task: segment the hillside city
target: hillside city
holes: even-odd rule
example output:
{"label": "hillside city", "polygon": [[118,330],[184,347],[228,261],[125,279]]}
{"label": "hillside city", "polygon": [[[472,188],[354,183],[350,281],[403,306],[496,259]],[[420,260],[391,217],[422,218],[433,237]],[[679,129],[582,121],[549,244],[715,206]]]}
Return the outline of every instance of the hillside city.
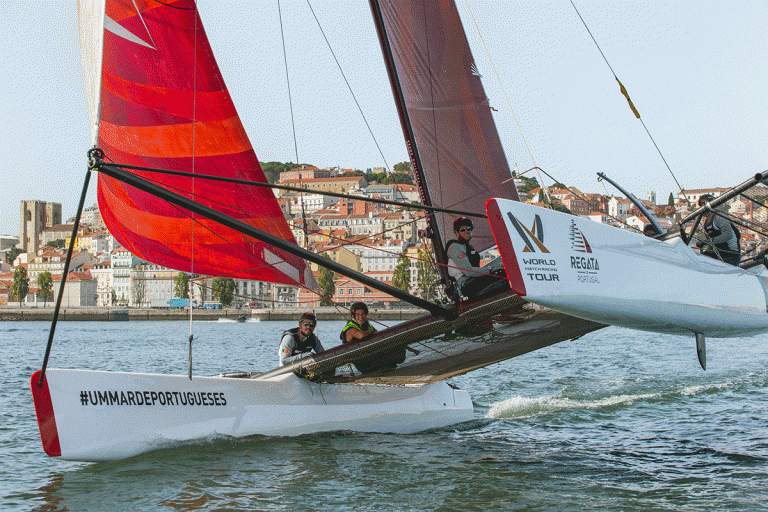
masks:
{"label": "hillside city", "polygon": [[[270,162],[262,165],[271,183],[304,189],[308,192],[274,190],[278,201],[298,245],[368,276],[432,301],[438,298],[437,274],[431,256],[430,241],[424,235],[428,228],[424,211],[370,202],[370,198],[413,203],[421,202],[408,162],[397,164],[389,175],[383,167],[360,171]],[[118,244],[103,223],[97,204],[83,210],[62,301],[62,307],[147,307],[164,308],[181,303],[171,300],[188,296],[195,307],[218,308],[225,306],[260,308],[298,307],[309,308],[330,304],[347,305],[359,300],[381,308],[400,304],[395,298],[345,277],[334,274],[310,264],[324,296],[299,287],[224,277],[191,275],[142,260]],[[0,235],[0,305],[40,307],[51,306],[59,290],[74,220],[62,221],[61,203],[25,199],[20,205],[19,236]],[[543,207],[552,207],[601,223],[641,232],[650,223],[627,198],[589,193],[557,183],[543,191],[535,179],[519,176],[513,179],[522,201]],[[729,190],[721,187],[685,190],[659,204],[653,191],[642,201],[666,229],[688,213],[704,193],[717,197]],[[768,209],[760,206],[768,195],[768,188],[760,186],[748,191],[748,198],[736,197],[725,205],[729,214],[754,224],[768,224]],[[741,246],[755,250],[764,245],[755,233],[742,229]],[[483,264],[499,255],[494,248],[483,255]],[[343,193],[360,199],[331,197],[321,192]]]}

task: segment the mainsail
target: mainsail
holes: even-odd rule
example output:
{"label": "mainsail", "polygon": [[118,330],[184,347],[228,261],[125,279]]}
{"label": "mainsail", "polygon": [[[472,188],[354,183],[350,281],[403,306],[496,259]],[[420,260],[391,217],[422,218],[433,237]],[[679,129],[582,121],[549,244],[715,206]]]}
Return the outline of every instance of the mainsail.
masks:
{"label": "mainsail", "polygon": [[[392,59],[388,69],[415,171],[419,174],[420,186],[425,204],[484,214],[486,199],[497,197],[519,200],[484,90],[454,1],[436,0],[370,0],[385,55]],[[481,251],[495,245],[489,224],[477,221],[473,235],[473,245]],[[441,235],[451,235],[454,216],[438,212],[435,225]]]}
{"label": "mainsail", "polygon": [[[104,150],[106,162],[170,170],[267,183],[266,179],[236,111],[215,60],[193,0],[159,2],[138,0],[130,2],[82,2],[79,8],[81,40],[94,144]],[[100,173],[98,187],[98,202],[104,221],[115,238],[132,253],[151,262],[188,272],[299,285],[316,286],[306,261],[176,207]],[[221,183],[208,179],[173,176],[147,171],[135,171],[139,175],[195,201],[290,242],[296,243],[271,189]]]}

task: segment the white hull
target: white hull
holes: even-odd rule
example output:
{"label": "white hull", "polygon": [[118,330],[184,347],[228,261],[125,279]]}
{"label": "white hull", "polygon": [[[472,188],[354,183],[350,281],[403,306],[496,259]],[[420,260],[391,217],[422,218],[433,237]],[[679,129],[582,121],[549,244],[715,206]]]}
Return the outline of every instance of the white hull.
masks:
{"label": "white hull", "polygon": [[678,334],[698,333],[711,337],[732,337],[757,334],[768,331],[767,292],[766,281],[768,274],[765,268],[742,269],[696,253],[678,238],[662,241],[574,216],[517,202],[495,199],[488,202],[489,217],[512,289],[519,295],[534,303],[574,316],[607,324],[655,332]]}
{"label": "white hull", "polygon": [[292,436],[317,432],[343,430],[372,432],[411,433],[470,420],[473,416],[473,407],[468,392],[453,388],[444,382],[421,386],[401,386],[313,383],[290,374],[267,380],[248,378],[174,376],[94,371],[48,369],[43,387],[38,388],[39,371],[32,378],[32,387],[43,446],[48,455],[74,460],[99,461],[125,458],[183,441],[220,436],[244,437],[253,435]]}

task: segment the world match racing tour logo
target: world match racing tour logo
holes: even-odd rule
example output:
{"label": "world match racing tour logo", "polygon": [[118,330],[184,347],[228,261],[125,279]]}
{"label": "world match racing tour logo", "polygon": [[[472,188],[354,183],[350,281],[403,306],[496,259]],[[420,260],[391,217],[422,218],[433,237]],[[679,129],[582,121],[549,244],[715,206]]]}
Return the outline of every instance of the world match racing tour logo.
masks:
{"label": "world match racing tour logo", "polygon": [[[544,244],[544,230],[542,221],[538,213],[534,217],[533,226],[529,229],[523,225],[511,212],[507,212],[507,216],[524,243],[523,253],[534,253],[551,254],[549,249]],[[560,282],[560,276],[557,266],[557,261],[551,257],[531,258],[522,257],[523,268],[521,268],[531,281],[555,281]],[[599,270],[599,263],[595,257],[575,256],[570,257],[571,268],[576,270],[578,283],[599,283],[597,274]],[[592,248],[583,234],[576,226],[575,221],[571,220],[569,237],[571,242],[571,251],[592,254]]]}
{"label": "world match racing tour logo", "polygon": [[[533,227],[530,230],[524,226],[513,216],[511,212],[507,212],[508,217],[513,226],[518,233],[525,244],[524,253],[535,253],[537,252],[549,254],[549,250],[544,244],[544,233],[542,221],[539,215],[535,215]],[[545,258],[528,258],[521,258],[523,265],[521,269],[521,273],[525,273],[531,281],[560,281],[556,260]]]}

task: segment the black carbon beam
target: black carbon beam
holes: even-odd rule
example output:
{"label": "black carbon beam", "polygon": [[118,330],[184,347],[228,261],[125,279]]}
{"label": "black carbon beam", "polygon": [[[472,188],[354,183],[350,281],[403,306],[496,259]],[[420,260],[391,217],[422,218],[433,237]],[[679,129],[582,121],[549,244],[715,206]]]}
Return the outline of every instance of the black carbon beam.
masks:
{"label": "black carbon beam", "polygon": [[91,165],[89,160],[89,168],[86,174],[76,215],[74,222],[71,236],[64,267],[62,273],[61,281],[56,303],[45,354],[38,383],[38,387],[42,387],[51,351],[55,331],[61,307],[62,300],[75,242],[76,242],[77,234],[91,175]]}
{"label": "black carbon beam", "polygon": [[316,194],[324,196],[358,200],[363,200],[370,203],[390,205],[410,209],[434,212],[441,212],[464,216],[480,218],[487,218],[486,214],[439,207],[407,202],[366,197],[356,195],[309,189],[305,188],[251,181],[247,180],[179,171],[140,166],[120,164],[120,168],[125,169],[145,171],[168,175],[187,177],[198,179],[206,179],[219,182],[230,183],[295,192]]}
{"label": "black carbon beam", "polygon": [[140,177],[122,170],[119,165],[94,161],[92,169],[147,193],[246,235],[273,246],[306,260],[314,263],[357,281],[365,285],[388,294],[396,298],[428,311],[433,315],[446,318],[456,315],[445,308],[378,281],[318,255],[245,223],[150,182]]}

